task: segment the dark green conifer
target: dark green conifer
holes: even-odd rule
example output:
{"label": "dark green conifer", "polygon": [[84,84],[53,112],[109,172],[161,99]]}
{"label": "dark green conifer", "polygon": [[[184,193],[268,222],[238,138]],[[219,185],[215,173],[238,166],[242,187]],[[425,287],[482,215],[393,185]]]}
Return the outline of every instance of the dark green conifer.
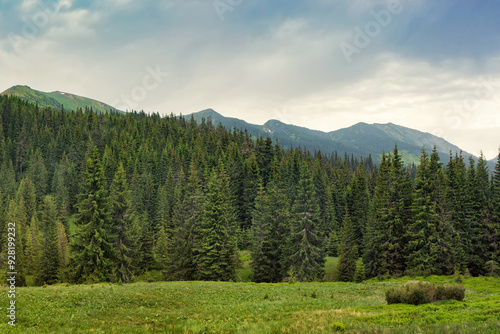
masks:
{"label": "dark green conifer", "polygon": [[71,246],[72,250],[72,256],[70,265],[73,269],[73,280],[77,283],[93,283],[113,280],[114,272],[114,266],[116,259],[114,250],[110,234],[111,229],[108,204],[109,200],[106,192],[104,188],[104,178],[97,149],[95,146],[92,154],[86,163],[86,169],[82,186],[82,191],[79,197],[78,207],[78,213],[76,217],[76,232],[73,238]]}
{"label": "dark green conifer", "polygon": [[43,198],[43,210],[41,216],[42,237],[41,248],[42,251],[40,259],[38,275],[34,278],[37,285],[49,284],[50,285],[58,282],[60,270],[60,261],[58,243],[59,239],[58,232],[58,226],[59,222],[57,216],[57,208],[54,199],[49,194]]}
{"label": "dark green conifer", "polygon": [[219,161],[218,170],[213,169],[208,180],[207,186],[205,203],[201,218],[200,229],[201,240],[196,246],[196,276],[202,280],[216,280],[227,281],[235,279],[236,273],[237,258],[236,247],[234,236],[237,228],[235,218],[234,209],[230,199],[231,195],[228,180],[223,163]]}
{"label": "dark green conifer", "polygon": [[324,251],[326,238],[320,233],[320,213],[319,206],[316,200],[314,185],[310,169],[307,163],[303,163],[300,172],[300,178],[296,187],[295,198],[291,212],[291,233],[287,245],[287,265],[284,267],[292,267],[299,281],[312,281],[323,278],[324,270],[325,256]]}
{"label": "dark green conifer", "polygon": [[356,239],[354,226],[348,210],[346,209],[345,215],[343,221],[343,225],[341,231],[341,242],[339,248],[339,261],[337,269],[338,275],[339,280],[346,282],[353,281],[356,268],[356,262],[358,258],[358,252]]}

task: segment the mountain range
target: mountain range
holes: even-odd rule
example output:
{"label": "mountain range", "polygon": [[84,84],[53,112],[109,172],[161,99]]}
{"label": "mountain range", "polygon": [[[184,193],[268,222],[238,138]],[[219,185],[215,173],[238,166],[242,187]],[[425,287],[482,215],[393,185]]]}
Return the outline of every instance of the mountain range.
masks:
{"label": "mountain range", "polygon": [[[285,147],[300,147],[312,151],[319,150],[328,154],[335,152],[341,156],[345,154],[366,157],[371,155],[374,162],[380,162],[382,153],[392,151],[396,144],[406,164],[418,164],[423,146],[429,151],[435,146],[440,155],[441,160],[446,164],[449,159],[450,153],[454,154],[462,152],[465,159],[470,156],[476,157],[443,139],[434,135],[391,123],[385,124],[376,124],[358,123],[350,127],[328,132],[319,131],[284,123],[278,120],[272,119],[261,125],[252,124],[237,118],[226,117],[210,108],[184,116],[186,119],[193,117],[199,124],[203,119],[210,120],[215,125],[221,124],[227,128],[246,129],[252,137],[269,137],[278,142]],[[49,93],[38,91],[26,86],[18,85],[5,90],[1,95],[13,95],[32,103],[37,103],[41,107],[49,107],[59,109],[72,110],[90,108],[97,112],[120,111],[113,107],[102,102],[72,94],[58,91]],[[488,164],[491,171],[496,159],[492,159]]]}
{"label": "mountain range", "polygon": [[[461,153],[467,161],[469,155],[478,160],[475,156],[450,143],[444,139],[428,133],[390,123],[386,124],[376,124],[358,123],[350,127],[328,132],[319,131],[284,123],[278,120],[270,120],[262,125],[252,124],[240,119],[222,116],[211,108],[185,116],[186,118],[193,117],[197,122],[210,119],[214,125],[221,124],[227,128],[238,128],[246,129],[253,136],[269,137],[286,147],[301,147],[312,151],[319,150],[325,153],[331,153],[336,151],[340,156],[346,153],[350,155],[366,157],[370,154],[375,162],[380,162],[383,152],[391,152],[396,144],[406,164],[419,163],[423,146],[430,152],[435,145],[443,163],[447,163],[451,154]],[[494,165],[494,160],[489,161],[490,171]]]}

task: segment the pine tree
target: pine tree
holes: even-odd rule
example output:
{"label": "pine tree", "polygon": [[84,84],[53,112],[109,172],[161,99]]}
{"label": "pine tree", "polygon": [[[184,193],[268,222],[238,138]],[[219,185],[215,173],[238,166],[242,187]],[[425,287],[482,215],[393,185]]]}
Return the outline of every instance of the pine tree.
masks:
{"label": "pine tree", "polygon": [[59,238],[58,232],[57,209],[54,199],[50,195],[44,196],[43,205],[43,210],[41,216],[42,236],[43,234],[41,246],[42,250],[39,272],[35,279],[37,285],[49,284],[50,285],[58,282],[60,267],[60,261],[58,244]]}
{"label": "pine tree", "polygon": [[299,182],[296,187],[296,196],[291,210],[292,218],[291,233],[287,244],[288,262],[286,267],[292,267],[297,274],[298,281],[311,281],[322,278],[324,274],[324,265],[325,261],[324,248],[325,239],[319,230],[320,216],[319,206],[316,201],[313,180],[308,164],[303,162],[301,169]]}
{"label": "pine tree", "polygon": [[230,192],[228,179],[226,175],[223,163],[219,161],[219,170],[213,169],[207,184],[205,207],[202,213],[201,224],[201,240],[196,250],[198,254],[196,259],[197,271],[196,275],[203,280],[218,280],[227,281],[235,279],[237,261],[234,235],[236,228],[234,209],[230,200],[231,196]]}
{"label": "pine tree", "polygon": [[[155,260],[158,264],[158,265],[161,270],[165,270],[167,268],[168,262],[169,239],[164,227],[162,225],[157,235],[157,240],[154,254],[155,258]],[[168,275],[164,275],[167,276],[168,278]]]}
{"label": "pine tree", "polygon": [[411,207],[413,189],[408,171],[403,166],[403,162],[396,146],[393,152],[394,156],[383,154],[372,203],[370,205],[372,218],[367,226],[365,239],[366,247],[363,256],[368,276],[397,276],[402,274],[405,268],[405,248],[406,242],[405,233],[411,217],[410,207]]}
{"label": "pine tree", "polygon": [[327,250],[328,256],[337,257],[339,253],[340,240],[339,236],[336,231],[332,231],[329,236]]}
{"label": "pine tree", "polygon": [[347,204],[353,225],[353,231],[356,245],[360,254],[363,254],[364,235],[368,218],[369,197],[368,192],[366,178],[366,174],[364,166],[360,166],[356,171],[353,178],[350,189],[347,193]]}
{"label": "pine tree", "polygon": [[500,262],[500,152],[499,152],[493,173],[491,192],[491,198],[490,207],[491,217],[488,223],[487,252],[489,259],[489,261],[493,261],[497,263],[497,266]]}
{"label": "pine tree", "polygon": [[59,260],[59,276],[58,274],[59,281],[69,281],[70,277],[69,270],[68,266],[70,257],[69,248],[69,243],[67,237],[65,227],[60,221],[57,228],[57,235],[58,237],[57,241]]}
{"label": "pine tree", "polygon": [[353,280],[356,269],[356,263],[358,256],[357,242],[355,232],[354,225],[351,218],[348,210],[346,208],[346,212],[343,221],[343,225],[341,231],[341,242],[339,248],[339,261],[337,269],[338,272],[338,276],[341,281],[348,282]]}
{"label": "pine tree", "polygon": [[78,212],[75,223],[77,231],[73,238],[71,246],[72,250],[72,257],[70,261],[70,265],[74,270],[73,280],[78,283],[86,282],[91,283],[107,281],[111,280],[114,274],[115,254],[110,236],[110,222],[108,204],[108,197],[104,187],[104,178],[98,154],[97,147],[94,147],[91,157],[86,161],[86,169],[82,186],[82,192],[79,197],[78,208]]}
{"label": "pine tree", "polygon": [[454,241],[457,237],[452,225],[447,221],[444,210],[444,173],[437,153],[434,148],[430,160],[424,148],[417,174],[415,195],[412,207],[413,217],[413,223],[408,227],[407,262],[407,273],[413,275],[452,274],[456,260],[455,250],[457,245]]}
{"label": "pine tree", "polygon": [[467,267],[473,276],[478,276],[484,272],[484,265],[487,260],[485,256],[486,250],[486,234],[487,228],[486,224],[487,200],[489,184],[488,174],[486,164],[481,154],[476,169],[474,159],[470,156],[469,163],[469,167],[467,173],[467,178],[466,193],[468,206],[470,210],[469,229],[467,234],[468,244],[468,248],[466,253],[467,257]]}
{"label": "pine tree", "polygon": [[258,282],[280,282],[284,277],[285,270],[282,266],[284,259],[283,248],[281,240],[287,231],[286,226],[289,216],[287,199],[274,180],[271,180],[268,184],[268,188],[266,192],[262,186],[258,193],[255,202],[255,206],[253,216],[252,235],[252,243],[251,264],[254,274],[253,281]]}
{"label": "pine tree", "polygon": [[243,192],[245,200],[243,206],[243,220],[241,228],[245,231],[249,230],[252,224],[252,213],[254,209],[254,204],[261,182],[261,178],[259,173],[258,164],[255,156],[252,152],[247,159],[245,165],[245,179],[244,188]]}
{"label": "pine tree", "polygon": [[450,161],[447,166],[446,171],[446,186],[447,212],[451,221],[458,235],[458,240],[455,251],[457,252],[460,269],[464,270],[472,263],[471,227],[472,219],[472,204],[470,200],[469,188],[467,182],[467,172],[463,157],[456,154],[454,158],[450,155]]}
{"label": "pine tree", "polygon": [[25,213],[26,211],[28,221],[30,221],[35,214],[37,210],[37,200],[33,183],[28,176],[21,180],[17,194],[18,199],[20,195],[22,195],[25,207]]}
{"label": "pine tree", "polygon": [[112,181],[111,188],[111,196],[109,197],[110,205],[111,231],[116,257],[116,261],[115,268],[118,281],[127,282],[131,281],[134,274],[134,270],[137,265],[135,262],[137,256],[139,235],[133,228],[133,213],[131,207],[131,198],[127,183],[125,171],[122,163],[120,163]]}
{"label": "pine tree", "polygon": [[365,270],[364,264],[361,258],[357,261],[356,262],[356,269],[354,275],[354,280],[356,283],[360,283],[364,281],[366,279]]}
{"label": "pine tree", "polygon": [[[184,193],[180,195],[178,202],[174,209],[172,227],[170,233],[165,233],[169,238],[164,242],[166,246],[165,277],[168,280],[193,280],[199,278],[196,271],[198,254],[196,250],[200,245],[203,235],[201,228],[201,215],[203,211],[204,198],[198,173],[193,163],[191,164],[187,181]],[[163,260],[163,250],[160,256]]]}
{"label": "pine tree", "polygon": [[41,240],[41,236],[38,225],[39,225],[35,214],[31,220],[30,225],[27,231],[26,246],[25,254],[26,264],[26,273],[29,275],[37,275],[40,261],[40,257],[42,253],[42,249],[40,241]]}

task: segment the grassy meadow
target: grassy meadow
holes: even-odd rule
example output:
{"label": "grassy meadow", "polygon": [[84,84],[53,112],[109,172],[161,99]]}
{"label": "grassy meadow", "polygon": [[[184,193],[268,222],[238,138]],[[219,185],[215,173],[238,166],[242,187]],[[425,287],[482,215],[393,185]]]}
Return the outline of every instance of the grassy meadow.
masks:
{"label": "grassy meadow", "polygon": [[[379,282],[372,280],[361,284],[336,282],[261,284],[242,282],[229,283],[217,282],[142,282],[127,284],[62,285],[18,288],[16,300],[17,311],[15,328],[7,324],[7,316],[0,324],[0,333],[236,333],[500,333],[500,278],[462,278],[466,289],[466,297],[462,302],[446,301],[417,306],[397,304],[387,305],[384,295],[387,289],[402,285],[409,280],[424,280],[436,283],[453,282],[453,276],[433,276],[425,278],[404,278]],[[7,306],[7,287],[1,287],[0,302],[4,311]],[[325,278],[332,277],[336,259],[329,259]],[[239,273],[242,280],[249,278],[249,269],[246,263]]]}

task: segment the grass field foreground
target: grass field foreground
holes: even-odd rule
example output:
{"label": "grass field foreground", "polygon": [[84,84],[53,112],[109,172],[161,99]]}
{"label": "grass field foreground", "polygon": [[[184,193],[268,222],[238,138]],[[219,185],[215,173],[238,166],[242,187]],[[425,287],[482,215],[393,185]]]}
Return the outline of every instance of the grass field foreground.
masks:
{"label": "grass field foreground", "polygon": [[[384,294],[388,288],[402,285],[413,278],[406,278],[381,282],[372,281],[360,284],[350,283],[322,283],[270,284],[203,282],[169,282],[124,284],[64,285],[41,287],[18,288],[16,300],[16,328],[7,324],[7,316],[0,324],[0,333],[236,333],[423,333],[500,333],[500,278],[464,278],[466,297],[463,302],[447,301],[417,306],[407,305],[386,305]],[[2,287],[0,298],[2,309],[6,310],[7,300],[7,287]],[[452,281],[452,277],[430,277],[425,280],[437,283]]]}

